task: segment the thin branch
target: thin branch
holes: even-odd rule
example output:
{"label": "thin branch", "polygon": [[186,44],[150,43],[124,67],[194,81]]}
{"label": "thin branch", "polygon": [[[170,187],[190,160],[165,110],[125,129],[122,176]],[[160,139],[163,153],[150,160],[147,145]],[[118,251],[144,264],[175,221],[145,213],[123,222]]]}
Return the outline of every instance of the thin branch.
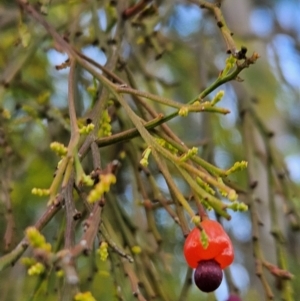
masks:
{"label": "thin branch", "polygon": [[[24,253],[28,246],[28,242],[26,238],[23,238],[19,244],[9,253],[1,257],[0,258],[0,272],[9,266],[13,265],[22,255]],[[38,230],[42,230],[61,208],[62,204],[62,197],[58,196],[56,199],[55,203],[49,206],[45,212],[39,219],[35,224],[34,227],[38,229]]]}

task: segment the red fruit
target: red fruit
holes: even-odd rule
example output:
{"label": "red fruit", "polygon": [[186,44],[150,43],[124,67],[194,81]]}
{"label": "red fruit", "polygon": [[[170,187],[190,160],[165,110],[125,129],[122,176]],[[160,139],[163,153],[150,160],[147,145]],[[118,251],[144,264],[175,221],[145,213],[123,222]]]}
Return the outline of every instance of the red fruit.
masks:
{"label": "red fruit", "polygon": [[232,244],[230,239],[226,233],[221,225],[217,222],[212,220],[207,219],[201,222],[201,226],[205,231],[207,235],[209,244],[206,249],[202,246],[201,239],[201,232],[199,228],[195,228],[191,231],[186,239],[184,246],[184,255],[188,264],[192,268],[197,268],[199,262],[206,260],[215,260],[220,266],[222,270],[232,263],[234,258],[234,254]]}

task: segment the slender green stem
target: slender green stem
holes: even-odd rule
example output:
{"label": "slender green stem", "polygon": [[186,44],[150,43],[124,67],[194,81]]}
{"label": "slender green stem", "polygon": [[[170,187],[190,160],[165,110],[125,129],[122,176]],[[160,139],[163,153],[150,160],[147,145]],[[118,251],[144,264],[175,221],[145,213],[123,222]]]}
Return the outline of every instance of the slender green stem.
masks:
{"label": "slender green stem", "polygon": [[176,166],[179,171],[183,177],[187,182],[194,192],[196,193],[206,202],[219,214],[230,221],[231,216],[225,211],[226,207],[221,201],[213,196],[207,192],[196,183],[195,181],[186,170],[179,166]]}

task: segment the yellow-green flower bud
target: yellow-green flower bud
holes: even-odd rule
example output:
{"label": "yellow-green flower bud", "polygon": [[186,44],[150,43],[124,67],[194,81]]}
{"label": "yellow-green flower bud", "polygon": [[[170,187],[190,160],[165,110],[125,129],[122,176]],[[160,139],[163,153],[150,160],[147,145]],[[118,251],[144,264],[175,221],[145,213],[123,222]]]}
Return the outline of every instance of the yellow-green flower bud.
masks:
{"label": "yellow-green flower bud", "polygon": [[234,68],[236,61],[236,60],[232,55],[230,56],[226,59],[226,64],[224,69],[221,74],[221,77],[223,77],[227,75],[230,71],[230,70]]}
{"label": "yellow-green flower bud", "polygon": [[184,117],[186,117],[188,115],[189,111],[188,107],[184,106],[180,108],[178,112],[178,115]]}
{"label": "yellow-green flower bud", "polygon": [[131,250],[133,253],[134,254],[138,255],[139,254],[143,251],[142,250],[140,246],[136,245],[132,247]]}
{"label": "yellow-green flower bud", "polygon": [[88,186],[93,186],[94,182],[90,175],[83,174],[81,181],[82,184]]}
{"label": "yellow-green flower bud", "polygon": [[106,174],[104,175],[100,175],[100,180],[93,190],[91,190],[87,198],[87,201],[91,203],[97,202],[102,197],[104,193],[109,191],[111,185],[116,183],[116,179],[115,175],[111,174]]}
{"label": "yellow-green flower bud", "polygon": [[36,263],[36,260],[34,258],[24,257],[21,259],[21,262],[24,266],[29,267],[30,267]]}
{"label": "yellow-green flower bud", "polygon": [[79,129],[79,133],[82,134],[87,135],[92,132],[95,126],[93,123],[91,123],[85,126],[83,126]]}
{"label": "yellow-green flower bud", "polygon": [[44,265],[42,263],[38,262],[37,262],[28,269],[28,275],[32,276],[35,275],[39,275],[43,273],[44,273],[45,269]]}
{"label": "yellow-green flower bud", "polygon": [[196,216],[193,216],[191,221],[196,225],[199,225],[201,221],[201,219],[199,215],[194,215]]}
{"label": "yellow-green flower bud", "polygon": [[64,271],[62,269],[58,269],[60,270],[56,271],[55,275],[56,273],[56,277],[61,278],[64,276]]}
{"label": "yellow-green flower bud", "polygon": [[248,162],[246,161],[242,161],[240,162],[236,162],[231,168],[226,171],[226,175],[228,175],[234,172],[243,170],[243,169],[247,168]]}
{"label": "yellow-green flower bud", "polygon": [[66,155],[68,151],[66,147],[61,143],[54,141],[56,142],[52,142],[50,145],[51,150],[55,152],[57,155],[62,157]]}
{"label": "yellow-green flower bud", "polygon": [[87,291],[89,292],[80,293],[82,292],[76,294],[74,297],[74,301],[96,301],[96,299],[92,296],[91,292]]}
{"label": "yellow-green flower bud", "polygon": [[97,251],[98,255],[99,254],[101,262],[102,261],[106,261],[108,256],[108,245],[107,243],[103,241],[104,242],[101,242],[100,246]]}
{"label": "yellow-green flower bud", "polygon": [[42,196],[48,196],[50,194],[50,190],[48,189],[33,188],[31,191],[31,192],[33,195]]}
{"label": "yellow-green flower bud", "polygon": [[199,177],[198,178],[197,176],[196,181],[200,187],[201,187],[207,192],[212,195],[216,194],[215,193],[215,191],[211,188],[209,184],[205,182]]}
{"label": "yellow-green flower bud", "polygon": [[51,246],[48,242],[47,244],[45,237],[34,227],[30,227],[26,229],[25,233],[30,245],[34,248],[39,248],[50,252],[51,250]]}
{"label": "yellow-green flower bud", "polygon": [[233,190],[230,190],[229,194],[227,195],[229,196],[227,196],[230,201],[236,201],[238,197],[238,195],[235,190],[231,189]]}
{"label": "yellow-green flower bud", "polygon": [[151,153],[151,147],[147,147],[145,151],[144,151],[142,155],[142,159],[140,160],[140,164],[143,166],[147,167],[148,165],[148,159]]}
{"label": "yellow-green flower bud", "polygon": [[248,207],[245,203],[235,202],[227,206],[228,209],[232,209],[234,211],[241,211],[241,212],[249,210],[248,209]]}
{"label": "yellow-green flower bud", "polygon": [[223,97],[225,93],[224,90],[220,90],[215,96],[211,102],[211,106],[213,106],[217,104]]}
{"label": "yellow-green flower bud", "polygon": [[98,137],[104,137],[111,136],[112,133],[111,120],[110,116],[107,109],[103,111],[100,121],[99,126]]}
{"label": "yellow-green flower bud", "polygon": [[192,157],[196,155],[198,152],[198,148],[194,147],[193,148],[188,150],[188,152],[184,154],[180,157],[180,161],[183,162],[187,161],[188,160]]}

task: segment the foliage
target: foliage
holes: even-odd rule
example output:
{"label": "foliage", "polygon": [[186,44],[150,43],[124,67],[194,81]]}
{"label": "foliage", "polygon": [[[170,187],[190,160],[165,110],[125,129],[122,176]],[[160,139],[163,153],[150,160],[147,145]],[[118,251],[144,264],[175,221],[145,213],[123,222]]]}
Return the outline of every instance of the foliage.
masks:
{"label": "foliage", "polygon": [[[300,227],[300,210],[297,200],[298,184],[289,178],[284,158],[294,148],[278,146],[269,127],[273,118],[285,125],[274,124],[274,130],[286,130],[286,136],[298,141],[299,123],[287,109],[289,105],[276,106],[275,94],[281,95],[296,90],[280,70],[277,78],[273,76],[268,61],[260,56],[261,47],[242,34],[233,35],[222,7],[235,11],[235,6],[199,0],[185,1],[102,1],[18,0],[15,5],[8,1],[0,5],[0,82],[0,126],[1,198],[2,202],[0,276],[2,300],[133,300],[213,300],[214,294],[200,294],[191,284],[192,271],[184,261],[182,251],[184,239],[195,225],[201,229],[201,242],[208,239],[199,222],[207,215],[223,224],[234,243],[236,267],[246,267],[251,283],[239,283],[239,274],[234,268],[226,270],[221,290],[215,296],[223,301],[231,294],[241,294],[243,300],[252,300],[264,293],[265,300],[296,300],[297,293],[298,263],[289,239]],[[233,230],[246,228],[240,240]],[[244,234],[251,231],[252,240]],[[193,22],[195,11],[199,16]],[[294,37],[292,29],[287,35]]]}

